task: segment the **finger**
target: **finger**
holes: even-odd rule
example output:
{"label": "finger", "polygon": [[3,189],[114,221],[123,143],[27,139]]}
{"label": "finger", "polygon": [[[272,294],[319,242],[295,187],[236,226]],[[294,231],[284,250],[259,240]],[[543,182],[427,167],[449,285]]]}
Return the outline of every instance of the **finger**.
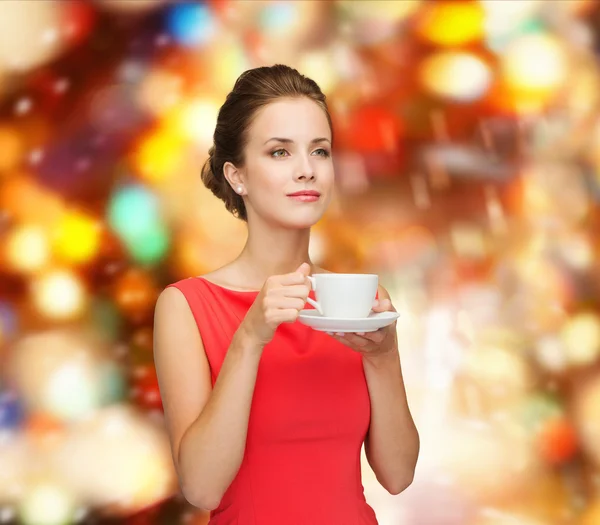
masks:
{"label": "finger", "polygon": [[285,286],[305,284],[308,279],[303,273],[297,272],[290,273],[281,275],[279,280],[280,284]]}
{"label": "finger", "polygon": [[325,332],[330,336],[343,342],[345,339],[346,333],[342,332]]}
{"label": "finger", "polygon": [[309,263],[305,262],[304,262],[296,269],[295,273],[300,273],[304,275],[309,275],[310,273],[311,268]]}
{"label": "finger", "polygon": [[278,297],[270,300],[269,305],[270,306],[277,309],[284,310],[292,309],[299,310],[303,309],[306,303],[306,302],[303,298],[293,297]]}
{"label": "finger", "polygon": [[307,299],[310,289],[306,284],[299,284],[295,285],[285,286],[280,289],[282,296],[287,297],[294,297]]}
{"label": "finger", "polygon": [[376,344],[378,344],[382,342],[385,338],[387,334],[386,333],[385,329],[379,329],[379,330],[372,332],[367,333],[362,336],[364,338]]}
{"label": "finger", "polygon": [[278,311],[274,319],[278,323],[293,323],[297,320],[299,313],[298,309],[294,308],[288,309],[282,309]]}
{"label": "finger", "polygon": [[343,344],[351,348],[352,348],[352,346],[349,341],[347,337],[347,333],[330,333],[331,336],[338,341]]}
{"label": "finger", "polygon": [[307,277],[305,277],[305,284],[308,288],[309,291],[313,289],[313,284],[311,280]]}
{"label": "finger", "polygon": [[362,348],[369,344],[370,342],[367,338],[357,335],[354,333],[346,333],[344,338],[350,345],[357,346],[357,347]]}
{"label": "finger", "polygon": [[383,299],[381,300],[375,300],[373,304],[372,310],[377,312],[390,311],[395,311],[391,302],[389,299]]}

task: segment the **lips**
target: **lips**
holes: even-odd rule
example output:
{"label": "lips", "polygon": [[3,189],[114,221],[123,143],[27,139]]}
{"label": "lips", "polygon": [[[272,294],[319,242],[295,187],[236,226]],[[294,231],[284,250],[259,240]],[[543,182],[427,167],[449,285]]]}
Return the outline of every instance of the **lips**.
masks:
{"label": "lips", "polygon": [[319,197],[320,195],[321,194],[317,191],[311,190],[304,190],[306,191],[301,191],[289,194],[287,195],[290,196],[306,196]]}

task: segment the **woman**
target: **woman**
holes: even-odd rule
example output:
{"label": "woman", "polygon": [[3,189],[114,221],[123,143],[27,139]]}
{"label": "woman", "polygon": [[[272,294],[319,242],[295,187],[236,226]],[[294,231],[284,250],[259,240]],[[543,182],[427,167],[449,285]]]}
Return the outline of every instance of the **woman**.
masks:
{"label": "woman", "polygon": [[[158,298],[155,314],[155,361],[174,463],[184,497],[195,506],[212,511],[210,525],[362,525],[378,523],[374,513],[365,500],[361,480],[360,451],[364,442],[367,458],[381,484],[393,495],[402,492],[412,481],[419,448],[419,438],[406,401],[394,324],[369,334],[325,334],[295,321],[312,292],[307,275],[326,271],[313,265],[308,254],[310,228],[323,216],[333,192],[332,125],[323,93],[315,83],[288,66],[278,65],[243,72],[219,112],[212,149],[201,176],[205,184],[238,217],[248,223],[248,239],[237,259],[204,276],[184,279],[167,287]],[[374,311],[393,310],[388,293],[380,286]]]}

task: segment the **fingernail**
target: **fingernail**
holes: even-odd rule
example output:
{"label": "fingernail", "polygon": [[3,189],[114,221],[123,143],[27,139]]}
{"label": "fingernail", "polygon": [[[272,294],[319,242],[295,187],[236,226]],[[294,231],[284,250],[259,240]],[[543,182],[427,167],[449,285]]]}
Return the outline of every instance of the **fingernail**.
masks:
{"label": "fingernail", "polygon": [[344,337],[345,335],[345,333],[340,332],[338,333],[335,334],[341,337]]}
{"label": "fingernail", "polygon": [[327,335],[333,336],[333,332],[326,332]]}
{"label": "fingernail", "polygon": [[357,332],[357,335],[361,335],[359,336],[365,335],[365,332]]}

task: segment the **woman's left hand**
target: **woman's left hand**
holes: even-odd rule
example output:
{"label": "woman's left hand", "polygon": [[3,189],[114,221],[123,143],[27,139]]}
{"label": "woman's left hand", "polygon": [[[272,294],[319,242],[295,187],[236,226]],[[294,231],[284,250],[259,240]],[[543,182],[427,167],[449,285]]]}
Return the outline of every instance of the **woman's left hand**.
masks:
{"label": "woman's left hand", "polygon": [[[328,332],[328,334],[352,349],[360,353],[365,357],[375,357],[397,351],[397,343],[396,320],[393,323],[374,332],[356,332],[336,333]],[[374,301],[372,309],[375,312],[392,311],[397,312],[390,299],[384,298],[383,299]]]}

